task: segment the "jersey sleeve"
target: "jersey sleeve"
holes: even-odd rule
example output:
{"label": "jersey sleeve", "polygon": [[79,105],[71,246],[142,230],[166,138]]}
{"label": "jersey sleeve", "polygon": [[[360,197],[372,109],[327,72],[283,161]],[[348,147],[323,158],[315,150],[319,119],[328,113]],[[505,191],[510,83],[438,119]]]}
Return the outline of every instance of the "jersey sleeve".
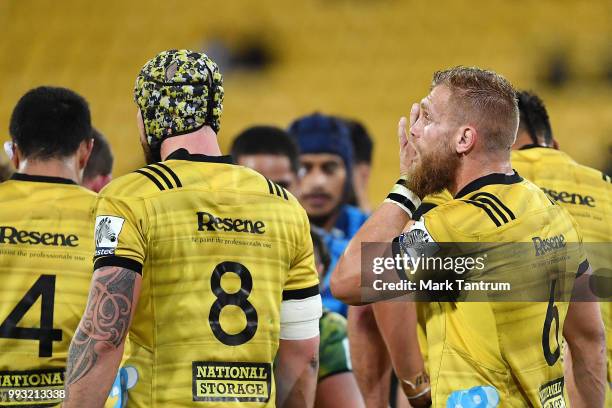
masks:
{"label": "jersey sleeve", "polygon": [[319,372],[318,373],[318,382],[333,375],[352,371],[348,343],[346,321],[341,315],[331,312],[326,312],[320,320]]}
{"label": "jersey sleeve", "polygon": [[104,195],[100,197],[97,204],[94,237],[95,244],[94,269],[106,266],[116,266],[130,269],[141,274],[146,252],[146,214],[144,202],[140,198],[117,197]]}
{"label": "jersey sleeve", "polygon": [[295,250],[295,254],[291,263],[289,273],[283,289],[283,300],[289,300],[304,299],[319,294],[319,281],[315,266],[312,240],[310,233],[310,227],[308,219],[304,210],[300,208],[297,241]]}

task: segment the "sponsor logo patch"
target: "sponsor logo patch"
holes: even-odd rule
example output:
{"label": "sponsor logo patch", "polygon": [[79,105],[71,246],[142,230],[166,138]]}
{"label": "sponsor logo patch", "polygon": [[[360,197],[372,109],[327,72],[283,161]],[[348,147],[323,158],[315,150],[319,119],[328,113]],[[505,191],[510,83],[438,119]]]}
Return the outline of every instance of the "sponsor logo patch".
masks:
{"label": "sponsor logo patch", "polygon": [[499,406],[500,400],[498,391],[493,386],[477,386],[467,390],[455,391],[451,393],[447,400],[446,407],[449,408],[495,408]]}
{"label": "sponsor logo patch", "polygon": [[565,378],[561,377],[545,384],[540,387],[538,392],[541,403],[543,408],[565,408],[566,406],[565,401],[563,395],[564,383],[564,379]]}
{"label": "sponsor logo patch", "polygon": [[50,246],[65,246],[74,247],[78,246],[79,237],[77,235],[35,231],[19,230],[11,226],[0,226],[0,244],[24,244]]}
{"label": "sponsor logo patch", "polygon": [[[27,404],[27,402],[48,403],[52,403],[56,404],[61,402],[61,397],[55,398],[64,390],[64,373],[65,369],[61,368],[50,369],[19,371],[4,371],[0,372],[0,406],[6,406],[1,403],[8,402],[18,402],[22,404]],[[20,391],[21,395],[19,398],[11,396],[9,392],[11,389]],[[30,405],[23,405],[15,404],[15,406],[32,406]]]}
{"label": "sponsor logo patch", "polygon": [[579,194],[580,193],[574,193],[563,191],[557,191],[545,188],[541,188],[552,200],[560,202],[565,204],[584,205],[590,207],[596,207],[596,200],[592,196]]}
{"label": "sponsor logo patch", "polygon": [[96,217],[95,232],[95,236],[94,234],[96,248],[95,252],[95,256],[99,256],[114,255],[116,249],[118,245],[119,237],[125,219],[113,216],[104,215]]}
{"label": "sponsor logo patch", "polygon": [[209,362],[197,361],[192,363],[193,375],[192,387],[193,401],[256,402],[266,402],[270,399],[272,377],[270,363],[230,362]]}
{"label": "sponsor logo patch", "polygon": [[213,214],[206,212],[197,212],[198,224],[198,231],[215,231],[234,232],[256,234],[265,234],[265,222],[258,220],[254,220],[235,218],[235,219],[227,217],[223,218],[218,217]]}
{"label": "sponsor logo patch", "polygon": [[533,237],[532,238],[536,256],[540,256],[552,251],[558,250],[563,248],[566,246],[564,234],[560,234],[549,238]]}

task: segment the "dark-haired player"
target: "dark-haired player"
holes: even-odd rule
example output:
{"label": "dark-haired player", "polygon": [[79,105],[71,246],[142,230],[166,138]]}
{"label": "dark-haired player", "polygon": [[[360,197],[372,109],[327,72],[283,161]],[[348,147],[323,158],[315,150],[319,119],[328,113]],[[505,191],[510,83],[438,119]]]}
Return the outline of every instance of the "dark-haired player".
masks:
{"label": "dark-haired player", "polygon": [[[321,304],[307,216],[293,195],[252,170],[232,164],[230,156],[222,156],[217,140],[223,101],[222,77],[215,63],[202,53],[186,50],[164,51],[145,64],[137,78],[135,91],[141,140],[149,165],[111,182],[101,193],[97,209],[94,275],[88,305],[71,345],[67,373],[68,395],[65,407],[97,407],[105,400],[121,358],[126,334],[130,332],[131,355],[126,362],[138,375],[128,395],[128,406],[182,407],[187,406],[217,407],[233,405],[239,407],[310,406],[314,401],[318,363],[319,323]],[[275,356],[279,363],[272,369]]]}
{"label": "dark-haired player", "polygon": [[347,124],[352,142],[354,153],[354,158],[352,170],[352,187],[351,196],[349,199],[349,204],[356,206],[368,214],[371,210],[371,205],[368,196],[368,190],[371,172],[373,148],[373,141],[366,127],[359,120],[343,118],[342,120]]}
{"label": "dark-haired player", "polygon": [[[574,218],[580,227],[583,237],[588,258],[593,268],[595,276],[602,276],[602,283],[611,278],[612,262],[607,246],[611,242],[612,232],[612,182],[602,172],[577,163],[565,152],[555,149],[555,142],[547,111],[544,103],[534,92],[522,91],[517,93],[520,116],[520,122],[517,137],[511,157],[513,167],[522,175],[540,187],[548,197],[564,207]],[[566,337],[569,350],[574,357],[569,368],[574,364],[572,378],[567,378],[568,388],[573,406],[588,406],[586,397],[592,384],[590,377],[581,374],[585,368],[579,365],[583,360],[581,353],[594,353],[592,345],[597,343],[597,338]],[[607,407],[612,404],[612,314],[612,303],[605,301],[600,304],[606,329],[607,347]],[[598,332],[593,332],[591,336],[597,336]]]}
{"label": "dark-haired player", "polygon": [[92,134],[94,145],[90,157],[84,171],[82,185],[87,188],[95,192],[99,192],[102,188],[112,180],[112,171],[114,158],[109,144],[104,135],[93,127]]}
{"label": "dark-haired player", "polygon": [[[324,309],[319,324],[320,337],[319,354],[319,368],[315,404],[315,408],[328,408],[344,406],[357,408],[363,406],[363,401],[352,370],[348,341],[346,319],[337,313]],[[252,168],[273,182],[288,189],[292,194],[296,194],[299,162],[298,150],[293,139],[282,129],[270,126],[255,126],[242,131],[234,141],[231,149],[233,158],[237,164]],[[331,259],[323,239],[319,233],[311,231],[316,269],[321,278],[328,269]]]}
{"label": "dark-haired player", "polygon": [[300,165],[298,148],[295,142],[284,129],[272,126],[255,126],[246,129],[237,136],[232,143],[231,154],[236,163],[256,170],[272,181],[296,195],[298,186],[298,176]]}
{"label": "dark-haired player", "polygon": [[64,374],[69,345],[86,303],[91,273],[91,262],[93,219],[96,195],[78,185],[92,148],[90,111],[87,102],[79,95],[65,88],[41,87],[29,91],[19,100],[12,113],[10,124],[12,162],[16,170],[10,179],[0,184],[0,281],[3,285],[0,302],[0,404],[13,402],[19,406],[52,406],[61,402],[64,391]]}

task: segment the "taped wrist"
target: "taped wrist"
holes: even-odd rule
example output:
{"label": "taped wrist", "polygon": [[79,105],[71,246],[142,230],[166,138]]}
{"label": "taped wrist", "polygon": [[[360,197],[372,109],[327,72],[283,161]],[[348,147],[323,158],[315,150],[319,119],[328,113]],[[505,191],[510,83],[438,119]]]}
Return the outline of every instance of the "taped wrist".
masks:
{"label": "taped wrist", "polygon": [[408,214],[411,218],[416,210],[421,204],[420,198],[410,190],[408,189],[406,181],[406,176],[401,176],[393,187],[384,202],[389,202],[397,205]]}
{"label": "taped wrist", "polygon": [[401,378],[402,387],[406,396],[407,396],[408,400],[415,399],[421,397],[427,393],[431,390],[429,377],[427,373],[423,371],[410,378],[406,379]]}

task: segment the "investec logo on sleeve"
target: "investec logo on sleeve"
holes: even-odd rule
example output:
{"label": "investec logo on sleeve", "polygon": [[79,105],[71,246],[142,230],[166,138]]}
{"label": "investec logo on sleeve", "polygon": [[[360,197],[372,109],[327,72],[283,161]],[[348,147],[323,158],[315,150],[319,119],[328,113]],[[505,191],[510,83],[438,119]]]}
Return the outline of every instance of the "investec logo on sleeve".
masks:
{"label": "investec logo on sleeve", "polygon": [[197,361],[192,363],[193,377],[192,385],[193,401],[216,401],[239,402],[266,402],[270,399],[272,377],[270,363],[230,362],[209,362]]}
{"label": "investec logo on sleeve", "polygon": [[95,252],[95,256],[114,255],[116,249],[118,245],[119,239],[123,224],[125,220],[122,218],[113,216],[104,215],[96,217],[95,232],[94,236],[96,249]]}

